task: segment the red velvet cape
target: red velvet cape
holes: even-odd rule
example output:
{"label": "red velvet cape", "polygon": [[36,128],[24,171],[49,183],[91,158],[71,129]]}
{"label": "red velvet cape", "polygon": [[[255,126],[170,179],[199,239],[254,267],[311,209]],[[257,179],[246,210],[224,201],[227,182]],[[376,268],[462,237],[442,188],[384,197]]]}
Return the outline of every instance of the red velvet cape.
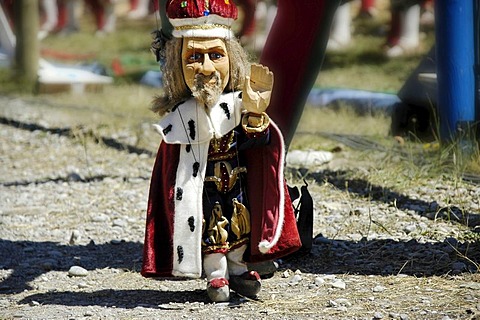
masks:
{"label": "red velvet cape", "polygon": [[[283,146],[283,139],[277,127],[272,122],[271,129],[271,143],[264,148],[246,151],[247,165],[247,190],[250,202],[251,222],[251,234],[250,249],[244,257],[247,262],[257,262],[275,259],[289,254],[299,249],[301,245],[293,209],[283,174],[284,153]],[[156,276],[163,277],[172,277],[173,261],[174,203],[175,192],[174,190],[176,173],[179,161],[179,155],[180,145],[174,144],[161,143],[157,155],[152,174],[147,212],[142,271],[142,275],[148,277]],[[265,253],[260,252],[259,243],[263,240],[271,241],[279,227],[283,229],[274,246]],[[283,219],[280,215],[281,207],[283,207]],[[283,220],[282,226],[278,224]],[[280,191],[283,187],[283,195]]]}

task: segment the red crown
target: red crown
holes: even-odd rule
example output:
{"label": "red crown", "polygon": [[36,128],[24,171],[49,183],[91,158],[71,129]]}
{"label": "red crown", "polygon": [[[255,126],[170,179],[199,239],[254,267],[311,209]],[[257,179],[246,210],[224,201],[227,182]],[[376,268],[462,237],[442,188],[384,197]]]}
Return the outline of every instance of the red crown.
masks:
{"label": "red crown", "polygon": [[169,19],[174,28],[173,32],[173,36],[178,38],[185,37],[204,37],[227,38],[233,37],[231,26],[238,16],[238,12],[233,0],[172,0],[167,3],[166,12]]}

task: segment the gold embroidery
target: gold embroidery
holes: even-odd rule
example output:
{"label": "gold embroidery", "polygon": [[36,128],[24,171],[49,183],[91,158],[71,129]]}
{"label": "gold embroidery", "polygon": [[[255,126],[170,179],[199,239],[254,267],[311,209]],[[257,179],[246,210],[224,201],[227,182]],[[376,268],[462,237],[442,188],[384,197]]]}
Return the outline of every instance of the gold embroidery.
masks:
{"label": "gold embroidery", "polygon": [[208,161],[213,161],[230,160],[236,158],[237,154],[236,150],[235,149],[231,149],[226,153],[218,153],[220,154],[209,155]]}
{"label": "gold embroidery", "polygon": [[231,229],[237,238],[238,239],[242,239],[242,237],[250,233],[250,214],[248,209],[241,203],[236,199],[232,199],[234,209],[231,221]]}
{"label": "gold embroidery", "polygon": [[[208,176],[204,178],[204,182],[215,182],[218,192],[227,192],[231,190],[235,185],[238,179],[238,175],[243,172],[247,172],[246,167],[237,167],[231,170],[231,165],[227,162],[217,162],[214,169],[215,176]],[[228,179],[226,181],[222,180],[222,177],[220,168],[221,164],[225,164],[226,168],[229,173]]]}
{"label": "gold embroidery", "polygon": [[221,205],[217,202],[214,206],[212,210],[208,228],[207,233],[210,243],[218,245],[224,244],[227,242],[228,234],[227,230],[224,228],[228,225],[228,221],[223,215]]}
{"label": "gold embroidery", "polygon": [[210,145],[211,149],[209,153],[216,153],[225,152],[231,149],[231,146],[233,142],[235,136],[233,132],[229,132],[231,133],[228,133],[228,137],[225,136],[221,138],[212,138]]}

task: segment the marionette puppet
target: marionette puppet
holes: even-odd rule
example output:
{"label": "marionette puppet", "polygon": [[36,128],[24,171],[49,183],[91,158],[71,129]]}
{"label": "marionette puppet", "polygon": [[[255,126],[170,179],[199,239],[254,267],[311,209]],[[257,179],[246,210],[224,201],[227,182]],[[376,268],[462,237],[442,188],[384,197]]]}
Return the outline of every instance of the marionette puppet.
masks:
{"label": "marionette puppet", "polygon": [[173,37],[165,42],[159,53],[163,59],[164,94],[155,99],[153,109],[162,117],[156,128],[162,137],[152,174],[147,213],[142,274],[147,277],[206,277],[208,296],[212,302],[229,301],[230,289],[241,295],[255,298],[261,287],[261,280],[257,271],[248,271],[247,262],[258,262],[276,259],[294,252],[301,247],[293,209],[283,176],[284,154],[283,138],[278,128],[265,111],[269,104],[274,76],[267,67],[248,62],[246,53],[235,38],[231,29],[232,24],[237,17],[237,9],[231,0],[173,0],[167,2],[166,13],[173,27]]}

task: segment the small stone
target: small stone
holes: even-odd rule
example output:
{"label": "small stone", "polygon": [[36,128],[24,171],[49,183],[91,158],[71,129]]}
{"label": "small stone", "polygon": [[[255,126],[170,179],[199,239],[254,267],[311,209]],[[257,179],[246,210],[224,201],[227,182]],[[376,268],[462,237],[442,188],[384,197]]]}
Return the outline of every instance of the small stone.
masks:
{"label": "small stone", "polygon": [[373,319],[383,319],[384,317],[384,315],[380,312],[375,312],[373,316]]}
{"label": "small stone", "polygon": [[467,270],[467,265],[465,263],[457,261],[452,264],[452,271],[455,273],[459,273]]}
{"label": "small stone", "polygon": [[386,288],[382,286],[378,285],[379,286],[375,286],[372,290],[374,292],[382,292],[386,290]]}
{"label": "small stone", "polygon": [[119,227],[123,228],[127,226],[128,224],[126,220],[120,219],[115,219],[112,223],[113,227]]}
{"label": "small stone", "polygon": [[[462,288],[466,288],[474,290],[480,290],[480,283],[476,282],[468,282],[470,283],[461,284],[460,287]],[[480,304],[477,306],[480,311]]]}
{"label": "small stone", "polygon": [[325,284],[325,280],[324,279],[320,277],[316,277],[315,280],[315,285],[319,286],[323,286],[321,285]]}
{"label": "small stone", "polygon": [[69,276],[76,277],[83,277],[88,275],[88,271],[85,269],[79,266],[73,266],[69,269],[68,274]]}
{"label": "small stone", "polygon": [[415,231],[418,228],[413,224],[409,225],[408,225],[403,228],[403,231],[407,234],[409,234]]}
{"label": "small stone", "polygon": [[409,318],[407,314],[400,314],[399,316],[400,320],[408,320]]}
{"label": "small stone", "polygon": [[351,302],[348,299],[344,298],[339,298],[334,301],[339,305],[348,307],[352,306]]}
{"label": "small stone", "polygon": [[302,278],[299,274],[295,274],[289,281],[289,284],[292,285],[297,285],[302,279]]}
{"label": "small stone", "polygon": [[73,230],[70,237],[69,243],[70,245],[74,245],[80,238],[80,231],[76,230]]}
{"label": "small stone", "polygon": [[334,281],[331,285],[332,287],[340,289],[345,289],[346,287],[346,285],[344,281],[340,280],[338,280]]}
{"label": "small stone", "polygon": [[92,214],[91,218],[92,222],[104,222],[109,220],[110,219],[109,216],[108,216],[104,214],[101,213],[97,214]]}
{"label": "small stone", "polygon": [[337,278],[336,277],[335,275],[327,275],[323,276],[323,279],[327,281],[333,281]]}

